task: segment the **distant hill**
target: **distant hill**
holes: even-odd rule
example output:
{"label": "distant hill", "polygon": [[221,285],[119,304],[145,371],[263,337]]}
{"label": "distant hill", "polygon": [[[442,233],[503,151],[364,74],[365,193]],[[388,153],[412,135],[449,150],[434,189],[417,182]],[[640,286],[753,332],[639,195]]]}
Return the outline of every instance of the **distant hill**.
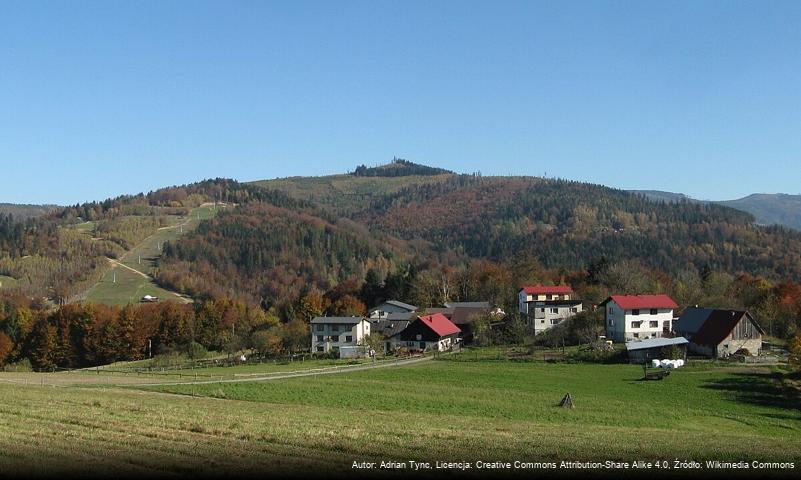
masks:
{"label": "distant hill", "polygon": [[797,230],[801,230],[801,195],[777,194],[753,194],[746,197],[736,200],[717,202],[717,203],[746,211],[754,215],[758,223],[766,225],[776,224],[788,226]]}
{"label": "distant hill", "polygon": [[[761,225],[781,225],[801,231],[801,195],[777,194],[753,194],[746,197],[735,200],[710,202],[744,211],[753,215],[757,223]],[[711,201],[695,199],[684,194],[653,190],[631,190],[652,200],[668,202],[679,202],[683,201],[707,203]]]}
{"label": "distant hill", "polygon": [[12,215],[17,219],[22,219],[35,218],[58,210],[60,207],[56,205],[42,205],[20,204],[0,203],[0,214]]}

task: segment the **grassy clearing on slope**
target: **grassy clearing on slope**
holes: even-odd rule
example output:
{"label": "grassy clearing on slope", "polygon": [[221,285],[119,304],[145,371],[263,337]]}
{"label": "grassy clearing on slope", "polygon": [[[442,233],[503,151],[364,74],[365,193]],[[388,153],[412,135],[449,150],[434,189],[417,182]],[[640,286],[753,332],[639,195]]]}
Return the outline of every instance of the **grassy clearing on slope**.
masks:
{"label": "grassy clearing on slope", "polygon": [[87,292],[86,301],[111,305],[125,305],[131,303],[138,303],[144,295],[156,296],[162,299],[180,301],[179,297],[155,284],[152,280],[137,273],[122,267],[115,267],[106,271],[102,279]]}
{"label": "grassy clearing on slope", "polygon": [[453,174],[442,174],[430,176],[374,177],[359,177],[351,175],[337,175],[314,177],[293,177],[252,182],[258,186],[281,191],[294,198],[312,201],[323,205],[334,206],[339,208],[354,209],[363,208],[366,197],[391,194],[413,185],[424,185],[442,182]]}
{"label": "grassy clearing on slope", "polygon": [[[111,305],[125,305],[129,303],[137,303],[145,295],[155,296],[164,300],[187,301],[171,292],[160,287],[152,280],[152,276],[164,242],[176,240],[185,234],[194,230],[201,221],[214,217],[224,206],[205,205],[196,208],[186,217],[169,217],[170,226],[160,229],[120,257],[119,262],[150,277],[146,278],[122,267],[116,267],[107,271],[101,280],[86,293],[86,301]],[[114,283],[114,271],[116,271],[116,283]]]}

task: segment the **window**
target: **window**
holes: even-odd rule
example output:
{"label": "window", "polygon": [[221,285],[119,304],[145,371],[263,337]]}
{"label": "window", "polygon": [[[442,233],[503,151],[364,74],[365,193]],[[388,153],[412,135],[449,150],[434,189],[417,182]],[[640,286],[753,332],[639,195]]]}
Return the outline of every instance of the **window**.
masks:
{"label": "window", "polygon": [[558,312],[558,308],[551,308],[551,313],[557,314]]}
{"label": "window", "polygon": [[324,347],[320,346],[319,345],[316,349],[317,352],[322,352],[324,351]]}
{"label": "window", "polygon": [[426,343],[422,341],[420,342],[419,343],[419,348],[421,349],[425,349],[426,347]]}
{"label": "window", "polygon": [[316,331],[320,332],[324,331],[324,325],[320,324],[319,324],[317,325],[316,326]]}
{"label": "window", "polygon": [[609,319],[609,326],[612,327],[614,326],[614,321],[613,319]]}
{"label": "window", "polygon": [[638,309],[633,309],[632,311],[632,315],[638,315],[640,314],[640,310]]}
{"label": "window", "polygon": [[543,313],[547,310],[545,308],[541,308],[541,312]]}
{"label": "window", "polygon": [[577,307],[573,307],[569,310],[573,313],[577,313],[578,312],[578,308]]}
{"label": "window", "polygon": [[332,336],[331,337],[331,341],[335,342],[339,342],[339,337],[338,335],[334,335]]}
{"label": "window", "polygon": [[610,315],[614,313],[613,308],[611,307],[609,307],[608,312]]}
{"label": "window", "polygon": [[351,335],[347,335],[349,336],[346,336],[346,340],[344,341],[348,342],[352,342],[353,341],[353,337]]}
{"label": "window", "polygon": [[640,328],[641,326],[641,322],[639,321],[632,321],[631,324],[631,328]]}
{"label": "window", "polygon": [[659,322],[657,321],[650,321],[649,323],[649,327],[652,328],[658,328],[659,326]]}
{"label": "window", "polygon": [[633,333],[633,337],[635,338],[639,338],[639,333]]}
{"label": "window", "polygon": [[543,320],[542,318],[540,321],[541,324],[544,324],[545,322],[544,318]]}
{"label": "window", "polygon": [[546,300],[552,300],[553,296],[554,295],[548,294],[546,296]]}
{"label": "window", "polygon": [[664,321],[663,324],[663,330],[668,331],[671,329],[671,321]]}
{"label": "window", "polygon": [[324,340],[324,336],[322,335],[317,335],[316,337],[318,342],[323,342]]}
{"label": "window", "polygon": [[340,326],[338,325],[332,325],[332,331],[335,332],[339,332]]}
{"label": "window", "polygon": [[558,325],[561,321],[561,319],[551,319],[550,323],[552,324],[550,325]]}
{"label": "window", "polygon": [[656,309],[650,309],[650,314],[652,315],[656,315],[658,314],[658,310]]}
{"label": "window", "polygon": [[422,340],[422,336],[421,334],[417,334],[416,336],[416,340]]}

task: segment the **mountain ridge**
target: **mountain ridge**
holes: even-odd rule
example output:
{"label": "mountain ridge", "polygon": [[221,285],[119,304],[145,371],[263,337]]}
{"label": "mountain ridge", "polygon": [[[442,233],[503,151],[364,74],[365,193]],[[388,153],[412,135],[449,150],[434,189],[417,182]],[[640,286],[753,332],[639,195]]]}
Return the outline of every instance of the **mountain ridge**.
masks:
{"label": "mountain ridge", "polygon": [[696,199],[681,193],[656,190],[631,190],[629,191],[643,195],[652,200],[671,202],[682,201],[706,203],[713,203],[726,206],[750,213],[755,216],[755,221],[761,225],[781,225],[801,231],[801,195],[778,193],[773,194],[763,193],[754,193],[738,199],[731,200],[717,201]]}

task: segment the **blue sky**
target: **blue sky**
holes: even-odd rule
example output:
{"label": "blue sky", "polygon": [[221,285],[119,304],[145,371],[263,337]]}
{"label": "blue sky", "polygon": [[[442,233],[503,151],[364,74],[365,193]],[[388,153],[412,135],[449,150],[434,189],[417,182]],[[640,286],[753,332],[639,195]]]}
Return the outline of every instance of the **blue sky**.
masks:
{"label": "blue sky", "polygon": [[801,2],[672,1],[496,2],[444,1],[284,2],[189,1],[19,2],[0,0],[0,202],[69,204],[220,176],[243,180],[345,172],[360,164],[375,165],[396,156],[465,173],[541,175],[574,179],[618,187],[680,191],[700,198],[729,199],[755,192],[801,192]]}

